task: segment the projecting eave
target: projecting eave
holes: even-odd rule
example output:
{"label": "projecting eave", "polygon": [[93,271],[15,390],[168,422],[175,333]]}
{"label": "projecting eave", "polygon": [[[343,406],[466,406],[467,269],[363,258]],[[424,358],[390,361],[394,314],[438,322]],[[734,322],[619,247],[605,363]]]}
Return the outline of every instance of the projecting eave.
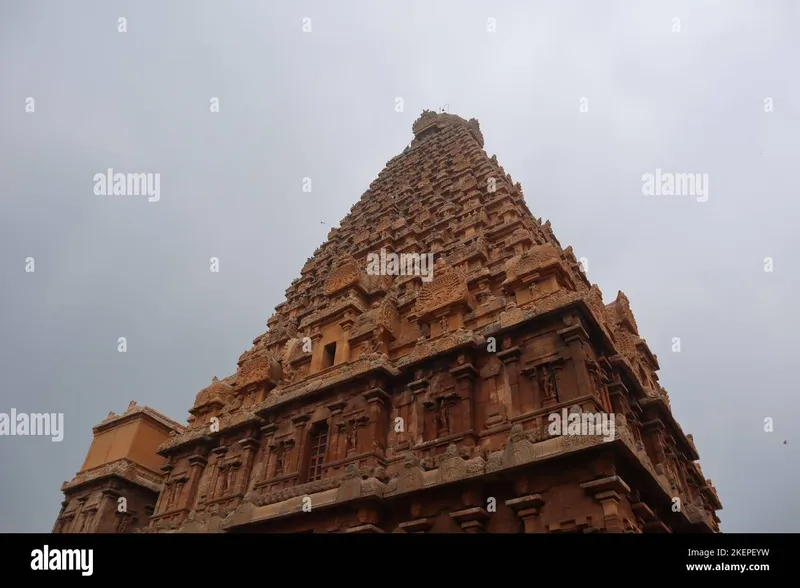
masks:
{"label": "projecting eave", "polygon": [[401,358],[397,362],[397,366],[405,370],[411,369],[417,365],[429,361],[433,358],[445,354],[450,354],[463,349],[476,349],[485,345],[485,340],[475,333],[471,331],[464,331],[439,340],[427,341],[418,345],[426,345],[428,349],[420,347],[411,353]]}
{"label": "projecting eave", "polygon": [[71,492],[92,486],[96,487],[114,478],[122,480],[127,483],[139,486],[155,492],[160,492],[163,480],[162,475],[126,458],[121,459],[98,466],[78,473],[71,481],[63,483],[61,488],[62,492]]}
{"label": "projecting eave", "polygon": [[206,426],[188,431],[182,435],[171,438],[163,443],[157,448],[156,453],[164,457],[179,453],[192,446],[206,446],[211,447],[214,441],[210,433],[210,428]]}
{"label": "projecting eave", "polygon": [[387,359],[378,358],[365,358],[324,370],[303,381],[281,388],[274,389],[267,398],[251,409],[256,415],[263,417],[276,407],[302,398],[304,399],[331,389],[371,375],[382,374],[391,377],[399,376],[401,372]]}
{"label": "projecting eave", "polygon": [[574,298],[559,305],[540,311],[530,308],[521,310],[521,314],[518,320],[506,321],[500,320],[485,326],[480,333],[485,337],[496,337],[513,331],[525,325],[538,320],[555,317],[571,309],[579,309],[586,319],[584,326],[588,336],[597,339],[605,349],[615,352],[612,341],[604,327],[599,323],[586,302],[581,298]]}
{"label": "projecting eave", "polygon": [[[455,444],[450,444],[438,468],[425,471],[410,453],[405,458],[406,475],[390,479],[369,474],[364,478],[352,463],[344,476],[328,478],[293,488],[290,498],[281,492],[257,497],[243,503],[221,524],[224,531],[238,531],[291,518],[306,516],[308,506],[317,512],[343,507],[349,509],[368,504],[377,505],[416,494],[421,491],[434,491],[445,486],[456,486],[484,478],[488,475],[508,474],[514,470],[588,451],[622,451],[639,465],[639,472],[650,478],[649,489],[665,505],[671,504],[672,495],[667,478],[654,472],[643,447],[636,447],[632,434],[624,425],[616,430],[614,440],[607,441],[598,436],[558,436],[533,443],[524,432],[521,425],[515,425],[510,432],[509,442],[504,449],[489,454],[488,459],[478,456],[468,459],[460,455]],[[602,484],[628,486],[617,476],[591,482],[587,486],[598,487]],[[691,524],[686,514],[682,512],[676,516]],[[354,528],[348,532],[360,532]],[[373,528],[372,532],[384,532]]]}

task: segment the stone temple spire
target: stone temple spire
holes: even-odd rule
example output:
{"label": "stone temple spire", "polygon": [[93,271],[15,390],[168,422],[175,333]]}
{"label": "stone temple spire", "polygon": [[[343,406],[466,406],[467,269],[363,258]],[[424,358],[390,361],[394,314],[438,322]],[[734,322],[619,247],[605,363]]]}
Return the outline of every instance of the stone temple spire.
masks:
{"label": "stone temple spire", "polygon": [[[673,418],[666,390],[658,383],[658,359],[649,349],[623,292],[606,305],[599,287],[590,283],[571,247],[562,248],[550,226],[530,213],[521,188],[486,151],[478,120],[425,110],[412,126],[413,143],[389,162],[322,245],[309,257],[261,334],[239,358],[234,372],[197,392],[187,427],[174,427],[159,448],[151,487],[159,493],[146,532],[293,531],[374,533],[465,532],[718,532],[720,499],[697,465],[698,449]],[[84,495],[71,487],[61,529],[100,529],[69,517],[89,512],[78,500]],[[491,513],[482,489],[491,487],[497,502]],[[80,488],[94,472],[88,469],[76,483]]]}

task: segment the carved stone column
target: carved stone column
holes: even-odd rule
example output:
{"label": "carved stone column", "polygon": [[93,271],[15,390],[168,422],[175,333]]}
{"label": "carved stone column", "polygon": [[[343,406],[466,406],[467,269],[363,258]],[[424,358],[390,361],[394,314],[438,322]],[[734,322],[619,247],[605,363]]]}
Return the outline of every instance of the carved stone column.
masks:
{"label": "carved stone column", "polygon": [[603,510],[604,519],[606,532],[617,533],[623,533],[625,530],[618,506],[622,498],[627,498],[630,492],[630,487],[618,476],[610,476],[605,478],[581,484],[581,488],[585,490],[599,502]]}
{"label": "carved stone column", "polygon": [[509,500],[504,503],[515,511],[518,516],[523,522],[525,533],[542,533],[546,532],[544,523],[541,517],[541,511],[544,504],[544,497],[540,494],[530,494],[525,496]]}
{"label": "carved stone column", "polygon": [[620,414],[625,414],[624,399],[630,397],[630,393],[627,388],[621,380],[618,378],[609,384],[608,385],[608,391],[612,406],[613,412]]}
{"label": "carved stone column", "polygon": [[93,532],[114,532],[113,521],[117,520],[116,514],[121,493],[114,488],[107,488],[101,491],[101,497],[98,509],[99,514],[97,524]]}
{"label": "carved stone column", "polygon": [[168,491],[167,483],[164,483],[161,488],[154,508],[154,514],[157,515],[163,512],[166,499],[166,495]]}
{"label": "carved stone column", "polygon": [[218,472],[216,485],[213,496],[214,499],[222,498],[227,494],[230,481],[230,466],[221,461],[217,467]]}
{"label": "carved stone column", "polygon": [[417,379],[408,385],[414,396],[414,400],[412,416],[413,437],[411,439],[412,446],[417,445],[424,442],[424,413],[423,398],[428,389],[429,383],[427,379]]}
{"label": "carved stone column", "polygon": [[[595,395],[593,386],[590,379],[585,363],[585,352],[583,348],[584,342],[589,340],[589,336],[578,319],[571,319],[575,323],[567,327],[556,332],[568,346],[569,354],[574,372],[577,389],[573,397],[581,397],[589,395]],[[571,399],[562,397],[560,399],[561,402]]]}
{"label": "carved stone column", "polygon": [[305,448],[307,444],[307,424],[310,419],[309,415],[300,415],[292,418],[292,421],[295,426],[295,434],[294,438],[297,445],[297,449],[294,461],[294,472],[300,472],[303,466],[303,457],[305,452]]}
{"label": "carved stone column", "polygon": [[368,425],[369,435],[374,449],[382,458],[385,453],[385,442],[388,433],[386,426],[388,417],[387,413],[391,404],[391,398],[382,388],[376,387],[364,393],[364,397],[367,401],[370,408]]}
{"label": "carved stone column", "polygon": [[228,450],[227,446],[220,446],[213,449],[212,452],[216,457],[215,462],[215,466],[212,471],[212,478],[210,482],[209,497],[212,500],[219,497],[219,488],[221,480],[221,474],[224,468],[224,464],[223,463],[224,457]]}
{"label": "carved stone column", "polygon": [[[412,422],[412,412],[414,405],[414,395],[408,388],[400,394],[393,397],[394,408],[390,414],[388,435],[390,447],[386,457],[390,457],[410,448],[411,444],[411,437],[408,424]],[[395,431],[397,418],[401,418],[401,431]]]}
{"label": "carved stone column", "polygon": [[[301,463],[301,456],[294,437],[290,437],[280,441],[283,445],[283,468],[282,475],[293,473],[289,459],[290,455],[293,451],[297,451],[296,462]],[[299,471],[299,469],[295,471]]]}
{"label": "carved stone column", "polygon": [[188,480],[188,476],[184,474],[176,479],[175,484],[175,493],[173,497],[173,501],[175,509],[183,508],[182,501],[185,485]]}
{"label": "carved stone column", "polygon": [[170,475],[174,468],[171,457],[168,462],[161,467],[160,470],[164,477],[164,483],[156,503],[154,513],[159,514],[163,513],[168,507],[169,500],[168,496],[172,490],[167,482],[169,479]]}
{"label": "carved stone column", "polygon": [[462,363],[449,371],[457,381],[457,388],[461,403],[463,419],[462,426],[469,430],[475,430],[475,409],[474,405],[475,391],[475,380],[479,374],[478,370],[470,363]]}
{"label": "carved stone column", "polygon": [[236,490],[237,494],[243,494],[246,492],[248,483],[250,478],[256,454],[259,447],[259,441],[253,437],[247,437],[238,441],[242,448],[243,459],[242,462],[241,474]]}
{"label": "carved stone column", "polygon": [[334,426],[334,423],[338,425],[344,408],[347,404],[342,401],[337,401],[327,405],[328,410],[330,411],[329,430],[330,439],[328,441],[327,454],[324,461],[337,460],[342,459],[345,455],[339,451],[340,437],[340,426]]}
{"label": "carved stone column", "polygon": [[190,470],[188,486],[188,496],[187,507],[190,508],[194,506],[197,501],[200,484],[203,474],[205,471],[208,461],[203,452],[198,452],[189,457],[188,462],[190,466]]}
{"label": "carved stone column", "polygon": [[66,516],[64,520],[59,531],[61,533],[71,533],[70,529],[74,528],[75,522],[76,522],[76,518],[74,514]]}
{"label": "carved stone column", "polygon": [[597,404],[603,412],[612,412],[610,400],[606,391],[605,378],[600,367],[593,362],[587,359],[585,363],[589,376],[590,381],[592,384],[592,390]]}
{"label": "carved stone column", "polygon": [[661,421],[657,419],[653,419],[642,423],[642,429],[649,438],[655,453],[654,465],[662,464],[662,468],[664,468],[666,459],[665,447],[663,440],[663,432],[665,427]]}
{"label": "carved stone column", "polygon": [[261,435],[264,448],[263,458],[256,479],[260,482],[267,480],[273,473],[273,463],[275,456],[272,450],[274,434],[277,428],[277,424],[271,423],[260,428]]}
{"label": "carved stone column", "polygon": [[339,324],[342,330],[342,333],[338,342],[336,352],[336,356],[334,359],[334,364],[345,363],[350,362],[350,340],[351,328],[354,323],[354,314],[351,310],[345,313],[345,317]]}
{"label": "carved stone column", "polygon": [[97,514],[98,508],[96,505],[86,509],[84,513],[85,514],[85,518],[81,532],[87,533],[91,533],[95,532],[95,527],[98,523],[98,519]]}
{"label": "carved stone column", "polygon": [[520,370],[519,361],[521,353],[521,349],[516,346],[510,346],[510,339],[508,337],[504,343],[504,347],[509,347],[497,353],[498,358],[504,363],[504,369],[508,382],[512,408],[512,414],[508,415],[509,419],[522,413],[519,389],[519,382]]}
{"label": "carved stone column", "polygon": [[[311,344],[311,352],[312,358],[309,367],[308,373],[309,375],[320,371],[322,364],[324,353],[324,347],[321,343],[322,337],[322,333],[315,329],[315,332],[310,335],[309,337]],[[304,337],[300,336],[301,350],[302,348]]]}

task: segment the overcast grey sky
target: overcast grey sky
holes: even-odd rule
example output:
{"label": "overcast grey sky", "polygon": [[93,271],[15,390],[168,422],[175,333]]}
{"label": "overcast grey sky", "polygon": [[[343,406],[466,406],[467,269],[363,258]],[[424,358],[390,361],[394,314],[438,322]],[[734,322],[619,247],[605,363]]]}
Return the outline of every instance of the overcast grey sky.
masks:
{"label": "overcast grey sky", "polygon": [[[487,149],[521,185],[533,214],[550,220],[560,242],[588,260],[588,275],[610,302],[621,288],[629,297],[642,335],[659,358],[675,416],[698,445],[703,470],[720,492],[722,531],[800,531],[797,362],[800,310],[791,295],[798,292],[797,168],[800,134],[798,3],[792,0],[706,1],[354,1],[139,0],[134,2],[5,0],[0,7],[0,234],[0,412],[64,412],[64,442],[34,437],[0,437],[0,531],[50,532],[61,503],[60,483],[75,476],[89,447],[92,426],[136,400],[183,422],[198,390],[231,373],[307,259],[351,208],[385,164],[412,140],[411,125],[423,110],[449,104],[449,112],[479,119]],[[161,173],[160,197],[95,195],[93,176],[106,171]],[[642,175],[663,172],[708,174],[708,198],[642,195]],[[209,257],[219,257],[220,273],[209,272]],[[774,433],[764,433],[764,418],[774,417]],[[302,178],[312,177],[312,193],[302,192]],[[219,98],[219,113],[208,111],[211,97]],[[127,353],[118,353],[117,340],[127,337]],[[24,271],[28,256],[35,259],[35,272]],[[118,32],[118,18],[127,18],[127,32]],[[304,34],[302,18],[311,17],[311,31]],[[672,352],[673,337],[680,337],[681,352]]]}

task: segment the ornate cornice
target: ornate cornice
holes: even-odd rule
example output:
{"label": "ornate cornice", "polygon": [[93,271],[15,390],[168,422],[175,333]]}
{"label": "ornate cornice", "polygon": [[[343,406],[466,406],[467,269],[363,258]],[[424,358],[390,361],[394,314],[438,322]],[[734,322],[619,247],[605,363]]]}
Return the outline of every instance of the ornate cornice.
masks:
{"label": "ornate cornice", "polygon": [[136,463],[125,457],[115,461],[80,472],[70,481],[62,484],[61,490],[65,492],[75,490],[81,487],[101,481],[111,477],[117,477],[155,492],[160,492],[163,482],[163,476]]}

